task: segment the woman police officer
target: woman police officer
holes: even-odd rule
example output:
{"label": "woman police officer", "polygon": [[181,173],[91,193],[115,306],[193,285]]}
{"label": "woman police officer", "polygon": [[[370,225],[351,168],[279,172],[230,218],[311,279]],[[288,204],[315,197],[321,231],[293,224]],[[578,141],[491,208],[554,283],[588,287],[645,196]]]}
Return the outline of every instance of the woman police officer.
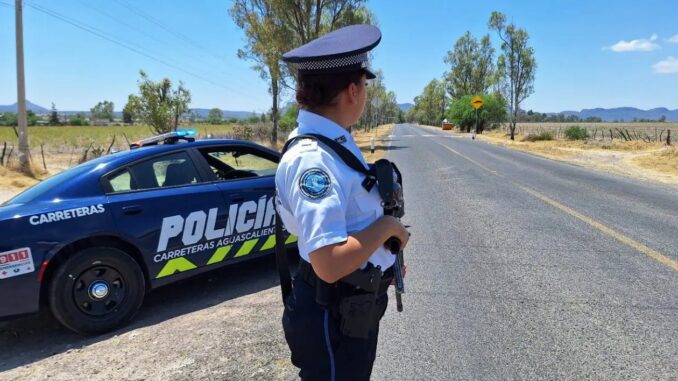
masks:
{"label": "woman police officer", "polygon": [[[287,230],[298,237],[300,272],[293,282],[293,294],[285,300],[283,325],[293,364],[300,368],[300,377],[305,380],[368,380],[375,360],[379,321],[385,311],[387,302],[386,291],[392,280],[394,257],[383,245],[392,237],[399,239],[402,248],[408,243],[409,233],[396,218],[384,215],[378,189],[364,186],[365,176],[347,165],[334,150],[317,139],[308,138],[300,135],[316,134],[332,140],[347,149],[367,168],[364,158],[348,130],[361,117],[367,98],[366,80],[376,77],[366,69],[369,51],[379,43],[382,35],[377,27],[366,25],[353,25],[332,32],[285,54],[283,60],[295,64],[298,72],[296,98],[300,106],[297,128],[293,131],[276,173],[277,210]],[[371,283],[375,273],[379,276],[374,294],[365,295],[364,290],[348,280],[364,278],[367,273]]]}

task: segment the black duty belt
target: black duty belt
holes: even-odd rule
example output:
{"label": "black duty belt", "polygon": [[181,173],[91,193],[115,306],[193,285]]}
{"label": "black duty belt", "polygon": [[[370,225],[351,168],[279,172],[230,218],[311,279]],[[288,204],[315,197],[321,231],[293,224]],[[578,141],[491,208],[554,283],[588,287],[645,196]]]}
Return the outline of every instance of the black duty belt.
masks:
{"label": "black duty belt", "polygon": [[[376,293],[379,295],[386,293],[387,290],[392,281],[394,276],[392,267],[382,273],[381,277],[376,279],[369,279],[370,275],[364,270],[358,270],[346,277],[341,279],[338,283],[338,288],[344,291],[348,289],[357,289],[354,282],[349,283],[349,277],[360,282],[375,282]],[[315,288],[320,283],[327,285],[329,285],[318,278],[318,277],[309,263],[302,259],[299,260],[299,273],[303,280],[310,286]],[[368,289],[368,286],[362,288]],[[372,266],[371,264],[367,266]]]}

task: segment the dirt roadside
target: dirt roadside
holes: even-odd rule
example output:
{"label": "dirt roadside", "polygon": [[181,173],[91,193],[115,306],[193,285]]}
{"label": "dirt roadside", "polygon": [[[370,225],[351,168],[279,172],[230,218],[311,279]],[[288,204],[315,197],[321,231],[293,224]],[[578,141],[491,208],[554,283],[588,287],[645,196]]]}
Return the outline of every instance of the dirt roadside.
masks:
{"label": "dirt roadside", "polygon": [[[0,323],[0,380],[236,380],[289,380],[297,378],[297,369],[292,366],[280,321],[283,310],[274,259],[270,256],[217,270],[174,284],[163,287],[148,294],[143,306],[131,324],[109,334],[91,338],[79,336],[61,327],[47,310],[38,315]],[[368,133],[354,133],[363,152],[369,153],[369,140],[374,135],[378,151],[367,160],[372,161],[388,149],[387,142],[381,141],[393,131],[392,126],[376,129]],[[19,190],[3,187],[0,191],[0,202],[12,197]]]}
{"label": "dirt roadside", "polygon": [[0,379],[7,380],[272,380],[287,380],[296,378],[296,370],[289,361],[289,352],[283,337],[280,321],[282,310],[277,275],[273,258],[268,257],[222,269],[156,290],[148,295],[142,308],[132,324],[110,334],[86,339],[59,326],[48,312],[10,322],[0,329]]}

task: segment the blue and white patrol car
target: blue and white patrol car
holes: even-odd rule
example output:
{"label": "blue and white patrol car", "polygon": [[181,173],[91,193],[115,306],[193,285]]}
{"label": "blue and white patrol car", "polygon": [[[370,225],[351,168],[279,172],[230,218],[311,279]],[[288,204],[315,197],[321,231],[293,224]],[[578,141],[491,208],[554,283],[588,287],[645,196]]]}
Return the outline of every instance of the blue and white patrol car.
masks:
{"label": "blue and white patrol car", "polygon": [[[57,319],[71,330],[85,334],[103,333],[128,322],[140,307],[148,290],[225,265],[272,253],[275,246],[274,176],[280,156],[278,152],[250,142],[233,140],[194,140],[192,131],[176,131],[131,144],[134,149],[101,157],[62,172],[41,182],[0,206],[0,318],[37,312],[41,306],[49,306]],[[293,244],[297,238],[289,235],[285,243]]]}

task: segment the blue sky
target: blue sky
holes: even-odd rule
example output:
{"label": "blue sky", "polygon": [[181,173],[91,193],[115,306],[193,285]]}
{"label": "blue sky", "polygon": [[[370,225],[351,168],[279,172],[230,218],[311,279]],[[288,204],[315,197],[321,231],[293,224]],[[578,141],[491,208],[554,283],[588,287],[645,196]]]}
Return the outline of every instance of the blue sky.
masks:
{"label": "blue sky", "polygon": [[[487,21],[493,9],[502,11],[517,25],[528,30],[538,63],[534,94],[524,102],[523,108],[546,112],[598,107],[678,108],[678,2],[670,0],[660,1],[454,1],[370,0],[367,5],[374,11],[383,34],[382,42],[375,51],[372,67],[383,71],[387,87],[396,92],[399,103],[411,102],[431,79],[441,77],[447,68],[443,58],[456,40],[468,30],[477,37],[487,33]],[[116,110],[121,109],[130,93],[135,92],[139,69],[144,69],[153,80],[165,77],[183,81],[193,94],[192,106],[263,112],[271,107],[266,84],[250,67],[251,63],[236,58],[237,49],[243,46],[243,35],[228,15],[229,1],[199,0],[25,0],[24,21],[27,98],[47,108],[54,101],[59,110],[87,110],[100,100],[113,100]],[[14,0],[0,0],[0,105],[16,102],[16,77],[14,31]],[[32,8],[30,4],[61,14],[81,25],[86,25],[155,59],[133,52]],[[493,43],[498,50],[498,37],[490,32]]]}

